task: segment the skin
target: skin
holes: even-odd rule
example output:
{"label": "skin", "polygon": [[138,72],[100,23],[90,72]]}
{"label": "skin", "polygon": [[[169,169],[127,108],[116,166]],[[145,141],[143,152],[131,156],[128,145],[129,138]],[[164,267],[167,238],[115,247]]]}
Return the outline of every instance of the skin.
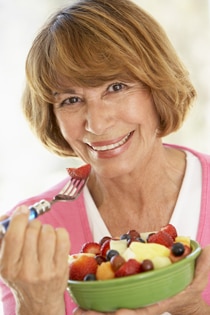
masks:
{"label": "skin", "polygon": [[21,205],[13,215],[10,225],[7,232],[2,241],[0,255],[0,270],[1,276],[9,287],[11,288],[17,302],[16,314],[21,315],[31,314],[34,315],[65,315],[65,306],[63,296],[68,278],[68,256],[70,245],[68,233],[63,228],[55,229],[49,225],[42,225],[37,219],[28,223],[29,212],[27,207]]}
{"label": "skin", "polygon": [[[149,91],[137,82],[123,82],[117,77],[116,80],[95,88],[79,88],[70,86],[66,93],[56,95],[56,102],[54,106],[54,112],[63,135],[74,150],[83,160],[92,165],[92,173],[88,185],[97,207],[112,235],[119,235],[127,231],[127,226],[131,226],[135,229],[143,231],[155,230],[168,223],[176,201],[184,174],[185,166],[185,154],[181,151],[165,148],[157,135],[159,118],[157,114]],[[111,150],[100,151],[91,149],[94,147],[105,146],[123,139],[128,133],[132,133],[128,141],[123,145]],[[125,220],[118,225],[119,209]],[[153,196],[151,199],[151,191]]]}
{"label": "skin", "polygon": [[[174,208],[181,185],[185,170],[185,154],[181,151],[164,147],[160,139],[157,135],[159,118],[156,112],[152,97],[147,89],[137,82],[122,82],[119,77],[116,80],[95,88],[82,88],[69,85],[68,90],[61,94],[54,92],[55,98],[53,108],[62,133],[66,140],[81,158],[92,166],[92,170],[88,184],[90,191],[102,217],[110,232],[114,236],[122,234],[131,227],[140,231],[146,231],[157,230],[168,223]],[[67,232],[63,229],[54,229],[48,225],[42,225],[37,219],[28,223],[28,209],[22,205],[14,214],[8,230],[1,244],[0,257],[0,273],[5,282],[11,287],[17,302],[17,310],[16,314],[21,315],[65,315],[65,308],[63,296],[66,286],[68,275],[67,257],[70,249],[70,242]],[[206,247],[198,260],[195,281],[184,291],[175,297],[150,307],[137,310],[119,310],[114,314],[121,315],[154,315],[161,314],[165,311],[169,311],[174,315],[201,315],[209,314],[210,309],[201,298],[201,294],[207,283],[207,275],[210,270],[210,247]],[[101,313],[76,309],[74,315],[88,314],[93,315]],[[117,142],[119,146],[111,149],[110,145]],[[124,220],[119,220],[119,211]]]}

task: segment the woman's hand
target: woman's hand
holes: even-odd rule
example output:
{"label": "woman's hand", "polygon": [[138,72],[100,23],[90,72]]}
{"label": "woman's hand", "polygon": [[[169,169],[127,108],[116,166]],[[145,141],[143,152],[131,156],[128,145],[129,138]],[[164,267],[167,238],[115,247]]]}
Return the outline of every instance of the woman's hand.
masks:
{"label": "woman's hand", "polygon": [[173,297],[148,307],[143,308],[134,310],[127,310],[121,309],[113,313],[102,313],[91,311],[85,311],[79,308],[75,310],[74,315],[95,315],[104,314],[109,315],[113,314],[118,315],[161,315],[165,312],[169,313],[173,315],[210,315],[210,305],[207,305],[203,300],[201,296],[202,292],[206,286],[208,281],[208,277],[210,270],[210,246],[208,246],[202,250],[202,252],[197,261],[195,273],[195,277],[193,281],[185,290]]}
{"label": "woman's hand", "polygon": [[0,273],[3,280],[13,291],[17,304],[18,314],[23,315],[27,314],[36,315],[65,315],[64,293],[68,278],[68,256],[70,248],[70,243],[68,233],[62,228],[55,229],[49,225],[42,225],[38,220],[28,221],[29,212],[27,207],[21,205],[17,210],[12,217],[8,230],[2,241],[0,253]]}

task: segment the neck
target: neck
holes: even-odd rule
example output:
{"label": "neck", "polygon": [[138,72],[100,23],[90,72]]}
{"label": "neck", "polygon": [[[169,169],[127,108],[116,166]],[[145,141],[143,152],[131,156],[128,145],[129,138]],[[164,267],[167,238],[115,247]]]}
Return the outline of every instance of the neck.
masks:
{"label": "neck", "polygon": [[119,226],[119,216],[124,218],[119,229],[124,229],[126,224],[133,228],[140,224],[145,231],[158,229],[159,227],[168,223],[175,206],[183,179],[185,170],[185,154],[180,151],[172,149],[164,148],[162,153],[150,158],[145,165],[139,165],[129,173],[115,178],[102,178],[94,174],[89,183],[89,188],[96,205],[109,229],[113,226],[113,231],[117,227],[111,222],[117,220],[117,226]]}

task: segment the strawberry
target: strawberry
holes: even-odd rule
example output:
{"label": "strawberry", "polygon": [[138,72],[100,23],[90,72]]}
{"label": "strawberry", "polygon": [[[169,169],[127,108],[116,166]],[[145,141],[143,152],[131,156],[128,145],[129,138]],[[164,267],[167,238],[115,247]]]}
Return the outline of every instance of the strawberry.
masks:
{"label": "strawberry", "polygon": [[115,277],[122,277],[137,274],[140,272],[141,266],[139,262],[138,262],[134,259],[130,259],[124,263],[115,273]]}
{"label": "strawberry", "polygon": [[105,236],[101,238],[99,242],[100,246],[101,244],[101,247],[106,240],[111,240],[111,237],[109,236]]}
{"label": "strawberry", "polygon": [[100,255],[103,255],[101,256],[106,257],[107,252],[110,248],[110,244],[111,238],[106,240],[105,241],[101,246],[100,251]]}
{"label": "strawberry", "polygon": [[86,242],[88,243],[84,243],[82,247],[80,252],[83,253],[91,253],[96,255],[100,254],[100,245],[98,243],[94,242]]}
{"label": "strawberry", "polygon": [[87,178],[90,172],[91,168],[92,167],[88,164],[84,165],[78,168],[67,168],[67,171],[70,177],[73,177],[78,179],[83,178]]}
{"label": "strawberry", "polygon": [[84,255],[79,256],[79,257],[71,262],[69,268],[69,279],[72,280],[77,280],[82,281],[87,274],[96,274],[97,266],[98,266],[96,261],[94,257],[93,256],[89,256],[84,254]]}
{"label": "strawberry", "polygon": [[169,234],[173,239],[174,241],[177,236],[177,231],[175,227],[171,224],[167,224],[167,225],[162,227],[161,230],[162,231],[163,231]]}
{"label": "strawberry", "polygon": [[150,243],[157,243],[163,245],[167,247],[171,247],[173,244],[173,238],[167,233],[163,231],[158,231],[160,232],[150,234],[148,237],[147,242]]}

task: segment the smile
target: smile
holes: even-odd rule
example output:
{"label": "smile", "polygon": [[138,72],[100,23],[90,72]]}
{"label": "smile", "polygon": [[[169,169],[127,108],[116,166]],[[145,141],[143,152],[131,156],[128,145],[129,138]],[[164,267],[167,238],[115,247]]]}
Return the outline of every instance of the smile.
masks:
{"label": "smile", "polygon": [[119,141],[115,143],[99,146],[93,146],[89,144],[94,151],[105,151],[112,150],[121,146],[127,142],[130,137],[133,133],[133,131],[131,132],[124,137]]}

